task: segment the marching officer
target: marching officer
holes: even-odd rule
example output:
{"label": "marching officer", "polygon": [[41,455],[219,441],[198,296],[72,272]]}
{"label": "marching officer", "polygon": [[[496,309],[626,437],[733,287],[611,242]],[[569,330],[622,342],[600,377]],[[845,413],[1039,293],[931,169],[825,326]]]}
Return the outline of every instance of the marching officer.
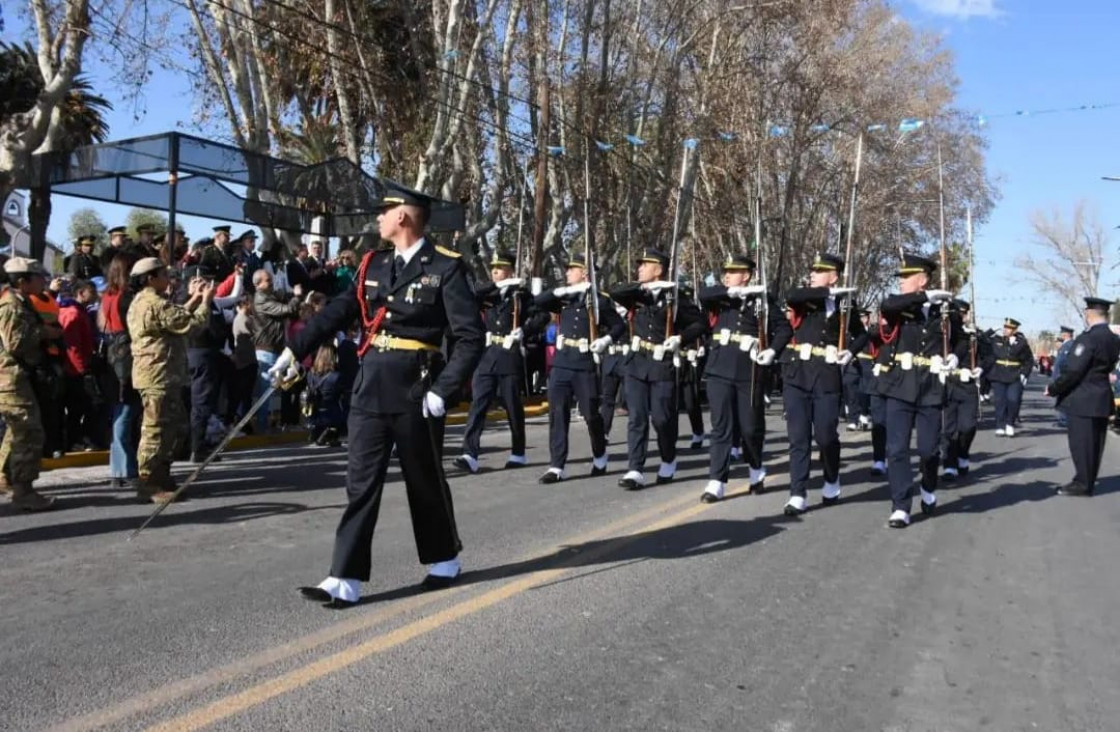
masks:
{"label": "marching officer", "polygon": [[168,301],[169,274],[167,265],[159,258],[149,257],[137,261],[130,273],[136,295],[128,309],[127,324],[131,339],[132,367],[132,386],[139,392],[144,409],[137,458],[139,477],[137,492],[141,500],[162,504],[173,500],[176,487],[169,470],[184,427],[188,423],[180,390],[189,384],[186,335],[193,328],[205,326],[209,317],[214,290],[213,283],[196,276],[188,285],[189,299],[181,306]]}
{"label": "marching officer", "polygon": [[[708,326],[696,305],[676,293],[677,282],[661,279],[674,274],[668,272],[670,258],[658,250],[646,249],[639,259],[637,281],[615,288],[610,296],[629,311],[633,329],[630,351],[626,358],[625,388],[628,411],[628,432],[629,470],[618,483],[629,491],[645,488],[644,470],[651,419],[656,433],[660,460],[656,483],[661,484],[671,482],[676,472],[676,443],[678,435],[677,381],[676,364],[682,344],[694,341],[706,332]],[[673,317],[674,298],[677,312]]]}
{"label": "marching officer", "polygon": [[[795,288],[789,292],[786,299],[793,336],[782,356],[783,397],[790,448],[790,496],[784,508],[785,515],[798,516],[808,510],[807,495],[810,467],[810,447],[814,438],[820,450],[824,479],[822,501],[825,506],[839,502],[841,491],[839,479],[841,445],[838,432],[842,391],[841,371],[865,345],[866,333],[855,305],[842,299],[855,293],[854,288],[837,287],[845,265],[843,257],[826,253],[819,255],[811,268],[808,287]],[[841,308],[846,309],[846,344],[841,348]]]}
{"label": "marching officer", "polygon": [[1113,393],[1109,377],[1120,358],[1120,338],[1109,329],[1110,300],[1086,296],[1085,318],[1088,328],[1076,338],[1059,376],[1048,385],[1046,393],[1057,398],[1057,405],[1066,413],[1068,442],[1076,474],[1070,483],[1058,489],[1058,494],[1065,496],[1089,496],[1093,494],[1105,447],[1109,419],[1113,412]]}
{"label": "marching officer", "polygon": [[[1061,345],[1059,347],[1055,357],[1052,373],[1052,380],[1056,379],[1061,375],[1061,371],[1064,367],[1069,354],[1073,347],[1074,329],[1071,327],[1062,325],[1060,329],[1059,341]],[[1061,428],[1065,428],[1067,424],[1066,416],[1062,410],[1058,409],[1057,427]]]}
{"label": "marching officer", "polygon": [[44,323],[28,300],[31,295],[40,293],[45,289],[47,273],[37,260],[14,257],[4,263],[4,271],[9,283],[0,296],[0,418],[6,426],[0,449],[0,493],[10,495],[13,505],[24,511],[45,511],[55,507],[55,500],[41,495],[31,487],[40,474],[40,464],[45,438],[40,409],[32,382],[32,370],[42,362],[44,357],[43,341],[61,337],[62,331],[58,325]]}
{"label": "marching officer", "polygon": [[[869,407],[865,394],[859,389],[863,379],[862,375],[865,368],[865,352],[861,351],[842,371],[842,382],[844,406],[846,414],[848,431],[857,431],[864,428],[870,424],[868,411]],[[859,315],[865,329],[869,330],[871,310],[860,308]]]}
{"label": "marching officer", "polygon": [[1024,387],[1034,366],[1034,358],[1029,345],[1024,337],[1017,332],[1021,322],[1012,318],[1005,318],[1002,335],[996,335],[991,339],[992,365],[986,376],[991,385],[991,392],[995,407],[996,435],[1011,437],[1015,434],[1014,423],[1017,421]]}
{"label": "marching officer", "polygon": [[[370,579],[372,541],[390,457],[396,444],[409,504],[420,562],[428,567],[422,587],[433,590],[450,586],[461,575],[460,544],[449,487],[441,467],[445,408],[475,368],[485,346],[485,332],[465,266],[457,252],[434,245],[424,237],[432,199],[410,191],[394,191],[379,202],[379,237],[394,246],[365,253],[353,285],[346,292],[332,299],[291,342],[268,373],[276,380],[297,378],[301,360],[361,318],[360,370],[355,378],[348,425],[347,505],[337,530],[329,576],[317,586],[299,588],[304,598],[337,608],[353,606],[359,600],[361,583]],[[440,348],[446,336],[454,344],[446,363]]]}
{"label": "marching officer", "polygon": [[790,324],[775,299],[766,293],[763,285],[750,285],[756,266],[756,262],[744,254],[730,254],[723,266],[723,284],[703,289],[700,296],[701,306],[708,312],[712,331],[705,372],[711,419],[709,481],[700,497],[703,502],[715,502],[723,499],[728,478],[736,423],[739,427],[750,472],[750,488],[753,493],[763,489],[766,472],[762,462],[765,433],[765,394],[774,360],[782,352],[792,335]]}
{"label": "marching officer", "polygon": [[921,509],[924,514],[935,513],[943,411],[945,397],[945,381],[961,367],[956,350],[963,337],[959,314],[950,310],[952,295],[948,291],[926,289],[936,268],[932,260],[907,253],[898,272],[901,293],[883,298],[879,311],[886,322],[884,346],[879,355],[879,393],[886,398],[887,462],[893,509],[887,524],[892,528],[906,528],[910,523],[911,495],[913,480],[910,457],[910,438],[916,427],[921,480]]}
{"label": "marching officer", "polygon": [[868,318],[868,335],[864,348],[856,355],[860,362],[860,377],[859,388],[861,399],[867,406],[868,422],[871,432],[872,454],[872,464],[870,472],[874,478],[887,475],[886,458],[886,412],[885,399],[878,391],[878,372],[876,362],[883,345],[882,324],[881,316],[876,313],[873,320]]}
{"label": "marching officer", "polygon": [[462,455],[454,460],[454,465],[476,474],[479,468],[480,440],[490,403],[496,396],[506,412],[511,433],[511,453],[504,467],[513,468],[526,466],[525,423],[522,388],[525,381],[525,367],[522,345],[526,337],[534,338],[548,322],[550,315],[544,311],[533,311],[531,294],[522,285],[522,280],[513,276],[516,264],[514,253],[498,250],[494,254],[490,263],[491,283],[477,290],[476,295],[486,329],[486,348],[475,371],[472,383],[472,399],[464,432]]}
{"label": "marching officer", "polygon": [[955,370],[946,372],[946,399],[944,411],[944,434],[942,440],[943,469],[942,478],[949,482],[968,475],[970,468],[970,450],[977,430],[979,407],[979,392],[978,381],[989,366],[989,350],[971,323],[971,303],[958,298],[952,304],[960,319],[964,335],[958,341],[954,352],[960,366]]}
{"label": "marching officer", "polygon": [[588,306],[590,285],[586,259],[583,254],[572,254],[566,272],[566,286],[536,296],[535,304],[540,309],[559,314],[555,353],[548,383],[550,467],[538,480],[543,484],[556,484],[566,478],[570,417],[573,398],[577,402],[589,434],[593,458],[591,476],[598,476],[607,473],[608,456],[600,406],[599,383],[596,360],[624,337],[626,326],[607,297],[598,292],[598,322],[594,321],[594,310]]}
{"label": "marching officer", "polygon": [[[703,448],[704,434],[701,377],[704,371],[706,360],[705,335],[691,342],[682,342],[680,364],[677,370],[680,402],[688,418],[691,430],[690,449],[697,450]],[[678,289],[678,296],[684,301],[698,305],[695,291],[691,285],[681,284]]]}
{"label": "marching officer", "polygon": [[70,258],[67,269],[68,274],[79,280],[89,281],[94,277],[102,277],[102,269],[99,261],[93,253],[95,242],[95,238],[91,236],[81,236],[76,243],[76,251]]}
{"label": "marching officer", "polygon": [[[625,358],[629,351],[629,341],[625,340],[620,343],[612,343],[601,356],[601,410],[604,435],[608,443],[615,413],[619,401],[618,397],[625,378]],[[627,311],[619,305],[611,303],[620,318],[626,316]]]}

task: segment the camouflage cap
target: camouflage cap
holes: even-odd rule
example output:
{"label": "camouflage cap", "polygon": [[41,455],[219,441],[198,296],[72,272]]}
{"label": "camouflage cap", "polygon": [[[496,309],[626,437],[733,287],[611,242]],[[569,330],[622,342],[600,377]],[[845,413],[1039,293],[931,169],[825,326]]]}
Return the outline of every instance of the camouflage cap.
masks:
{"label": "camouflage cap", "polygon": [[39,261],[35,259],[19,257],[13,257],[4,263],[4,272],[10,276],[25,275],[36,275],[47,276],[47,272]]}
{"label": "camouflage cap", "polygon": [[130,273],[130,277],[136,277],[146,275],[157,271],[167,266],[161,259],[154,257],[147,257],[139,260],[133,266]]}

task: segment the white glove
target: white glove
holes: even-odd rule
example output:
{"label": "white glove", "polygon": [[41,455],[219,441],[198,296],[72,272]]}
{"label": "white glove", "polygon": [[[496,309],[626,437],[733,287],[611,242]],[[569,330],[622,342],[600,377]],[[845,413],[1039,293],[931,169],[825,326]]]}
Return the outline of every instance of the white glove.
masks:
{"label": "white glove", "polygon": [[276,387],[280,382],[292,380],[299,376],[300,370],[299,364],[290,348],[285,348],[275,363],[267,372],[271,382]]}
{"label": "white glove", "polygon": [[837,352],[837,364],[842,367],[851,362],[853,355],[850,350],[845,349]]}
{"label": "white glove", "polygon": [[768,348],[758,353],[754,356],[754,361],[760,366],[768,366],[772,364],[776,357],[776,353],[772,348]]}
{"label": "white glove", "polygon": [[670,289],[675,287],[675,283],[668,281],[652,281],[654,282],[643,283],[641,286],[642,289],[647,291],[656,293],[666,289]]}
{"label": "white glove", "polygon": [[856,292],[856,288],[850,287],[838,287],[830,289],[830,296],[837,297],[837,296],[848,295]]}
{"label": "white glove", "polygon": [[422,402],[422,414],[426,419],[432,417],[437,418],[445,415],[445,404],[444,399],[432,391],[428,391],[425,395]]}
{"label": "white glove", "polygon": [[508,335],[508,337],[513,339],[513,341],[519,343],[523,341],[523,329],[519,327],[512,330]]}
{"label": "white glove", "polygon": [[605,335],[593,341],[589,346],[590,350],[593,354],[600,354],[606,351],[613,341],[610,335]]}
{"label": "white glove", "polygon": [[510,287],[520,286],[522,284],[523,280],[519,278],[508,278],[495,283],[498,288],[503,290]]}
{"label": "white glove", "polygon": [[734,286],[728,288],[728,297],[735,298],[743,299],[747,297],[762,294],[766,289],[761,285],[752,285],[750,286]]}
{"label": "white glove", "polygon": [[615,311],[620,317],[624,319],[628,317],[629,312],[626,308],[621,305],[615,305]]}
{"label": "white glove", "polygon": [[952,293],[946,290],[936,290],[926,290],[925,293],[928,302],[936,304],[946,302],[952,299],[953,295]]}
{"label": "white glove", "polygon": [[1028,377],[1025,375],[1020,374],[1020,380],[1021,384],[1025,387],[1026,386],[1028,381]]}
{"label": "white glove", "polygon": [[681,337],[678,335],[672,335],[664,341],[663,345],[666,351],[676,352],[679,351],[681,344]]}
{"label": "white glove", "polygon": [[959,359],[955,354],[949,354],[945,359],[943,368],[948,371],[956,371],[959,367],[960,364]]}
{"label": "white glove", "polygon": [[980,366],[975,368],[971,369],[971,376],[975,379],[979,379],[984,371]]}

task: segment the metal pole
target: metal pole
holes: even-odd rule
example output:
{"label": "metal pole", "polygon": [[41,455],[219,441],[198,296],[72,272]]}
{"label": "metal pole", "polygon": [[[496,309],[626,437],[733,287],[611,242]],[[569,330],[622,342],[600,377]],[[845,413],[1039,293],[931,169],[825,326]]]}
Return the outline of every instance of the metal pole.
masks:
{"label": "metal pole", "polygon": [[176,241],[177,194],[179,151],[180,139],[178,133],[172,133],[169,137],[168,172],[168,230],[165,235],[166,256],[165,263],[170,267]]}

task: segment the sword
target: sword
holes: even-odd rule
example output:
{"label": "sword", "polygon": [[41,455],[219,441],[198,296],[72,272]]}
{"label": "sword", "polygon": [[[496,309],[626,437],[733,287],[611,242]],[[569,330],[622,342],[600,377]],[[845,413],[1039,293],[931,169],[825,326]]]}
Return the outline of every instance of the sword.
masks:
{"label": "sword", "polygon": [[[146,520],[128,537],[127,541],[132,541],[172,503],[176,502],[186,489],[191,486],[211,463],[228,445],[237,434],[255,415],[277,389],[277,385],[270,385],[234,427],[230,430],[222,441],[210,454],[202,464],[198,466],[178,488],[174,493],[170,501],[159,504]],[[278,385],[281,390],[286,391],[296,384],[302,377],[302,375],[286,382],[282,382]]]}

